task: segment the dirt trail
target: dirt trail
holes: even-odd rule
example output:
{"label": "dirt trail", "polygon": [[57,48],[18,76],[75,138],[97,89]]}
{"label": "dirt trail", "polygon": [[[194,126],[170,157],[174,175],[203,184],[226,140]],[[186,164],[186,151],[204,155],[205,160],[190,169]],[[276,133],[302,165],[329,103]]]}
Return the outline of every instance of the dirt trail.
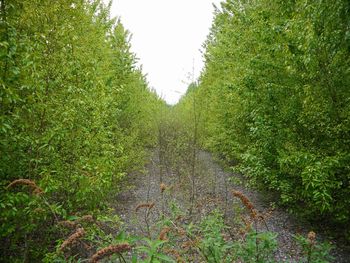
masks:
{"label": "dirt trail", "polygon": [[[240,180],[240,176],[223,170],[221,166],[213,160],[211,154],[202,151],[197,154],[196,173],[196,200],[192,216],[192,221],[196,222],[213,210],[219,207],[225,214],[225,218],[229,221],[234,217],[234,210],[231,208],[238,202],[231,193],[233,189],[243,192],[252,202],[260,212],[265,212],[270,211],[270,215],[266,219],[268,230],[278,234],[279,248],[275,255],[276,262],[295,262],[296,247],[292,237],[296,234],[306,235],[308,231],[313,230],[311,226],[304,223],[299,222],[284,210],[278,208],[271,209],[272,202],[255,190],[244,187],[242,183],[234,183]],[[188,211],[190,206],[189,197],[189,184],[181,184],[175,172],[170,170],[164,169],[163,182],[171,188],[163,198],[160,188],[160,168],[158,154],[154,153],[146,166],[143,174],[133,174],[128,182],[127,190],[120,193],[117,197],[118,201],[115,206],[117,212],[125,222],[125,227],[127,232],[133,235],[147,235],[147,228],[144,222],[144,213],[138,213],[134,210],[140,203],[151,202],[155,202],[155,207],[150,214],[150,225],[154,224],[160,217],[162,211],[169,212],[166,207],[162,207],[162,200],[169,204],[174,201],[179,205],[182,211]],[[334,262],[349,262],[349,252],[344,248],[337,248],[333,250]],[[266,225],[260,225],[261,230],[266,230]],[[293,260],[290,255],[294,255]]]}

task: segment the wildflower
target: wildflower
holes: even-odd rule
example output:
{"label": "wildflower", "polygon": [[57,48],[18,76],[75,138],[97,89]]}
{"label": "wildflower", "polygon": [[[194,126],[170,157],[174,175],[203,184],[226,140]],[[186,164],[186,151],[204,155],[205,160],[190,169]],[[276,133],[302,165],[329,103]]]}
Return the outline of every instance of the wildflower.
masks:
{"label": "wildflower", "polygon": [[63,251],[64,249],[77,242],[77,240],[78,240],[85,235],[85,230],[82,228],[78,228],[76,232],[72,234],[69,238],[64,241],[60,247],[60,250]]}
{"label": "wildflower", "polygon": [[98,263],[99,261],[100,260],[108,256],[110,256],[114,254],[120,254],[127,251],[131,250],[131,246],[127,243],[120,243],[122,244],[115,245],[111,245],[98,251],[91,257],[90,262],[91,263]]}

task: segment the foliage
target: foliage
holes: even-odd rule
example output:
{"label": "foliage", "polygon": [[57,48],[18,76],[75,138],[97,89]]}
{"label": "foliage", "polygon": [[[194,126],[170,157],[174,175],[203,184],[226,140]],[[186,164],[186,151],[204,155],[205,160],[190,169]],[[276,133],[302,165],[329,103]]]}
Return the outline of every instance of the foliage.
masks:
{"label": "foliage", "polygon": [[237,1],[225,0],[215,11],[215,18],[208,38],[204,45],[205,66],[196,89],[191,89],[180,102],[178,111],[191,116],[190,102],[194,96],[201,119],[199,127],[201,142],[208,149],[215,152],[230,164],[240,164],[233,168],[244,174],[254,185],[279,192],[281,202],[300,214],[312,218],[331,218],[336,223],[349,226],[350,216],[349,189],[350,137],[350,115],[349,100],[350,96],[349,51],[349,17],[350,6],[348,1],[308,1],[304,0],[292,1]]}
{"label": "foliage", "polygon": [[[109,215],[105,214],[96,218],[88,215],[82,216],[73,216],[68,220],[61,222],[57,226],[61,228],[61,238],[57,241],[56,251],[45,254],[45,262],[85,261],[89,260],[93,262],[93,258],[106,258],[107,262],[258,262],[278,262],[275,251],[286,244],[278,242],[277,234],[263,230],[268,228],[266,218],[269,214],[256,211],[252,214],[250,210],[256,208],[242,192],[234,191],[244,209],[240,209],[235,204],[223,214],[221,209],[225,209],[219,201],[213,206],[209,206],[200,214],[192,214],[179,206],[175,201],[166,197],[173,195],[161,183],[161,196],[163,202],[140,203],[136,206],[135,213],[144,210],[147,218],[150,209],[155,209],[154,220],[145,221],[142,216],[138,217],[141,231],[136,230],[139,236],[133,236],[123,230],[123,224],[113,211]],[[330,262],[329,252],[331,247],[324,243],[317,242],[315,233],[311,231],[306,238],[300,236],[296,236],[299,246],[292,242],[290,260],[299,262]],[[147,223],[147,229],[143,227]]]}
{"label": "foliage", "polygon": [[274,256],[274,252],[277,248],[277,239],[276,241],[277,236],[275,233],[269,232],[255,233],[257,232],[249,232],[244,242],[236,242],[234,246],[236,253],[236,258],[243,262],[259,262],[263,263],[268,262],[275,262]]}
{"label": "foliage", "polygon": [[[70,243],[70,248],[65,251],[61,251],[63,240],[59,241],[55,252],[47,253],[44,262],[76,262],[88,260],[95,251],[118,244],[128,244],[132,248],[127,252],[118,253],[109,256],[109,262],[224,262],[278,262],[275,257],[275,252],[278,248],[277,233],[262,231],[256,232],[245,228],[238,232],[232,232],[233,226],[225,224],[223,215],[218,210],[214,210],[195,225],[194,222],[186,223],[177,221],[178,214],[173,212],[169,217],[164,217],[152,227],[153,231],[150,238],[130,235],[123,231],[119,223],[112,224],[114,231],[118,231],[119,235],[112,235],[105,230],[106,226],[102,221],[86,222],[81,221],[82,217],[74,219],[85,229],[86,233],[84,237],[75,243]],[[297,250],[291,259],[300,262],[331,262],[332,259],[329,254],[331,247],[326,243],[320,243],[314,239],[310,240],[310,232],[308,237],[296,236],[296,240],[300,248],[292,248]],[[158,232],[166,228],[167,232],[166,238]]]}
{"label": "foliage", "polygon": [[[300,246],[301,246],[302,250],[302,254],[301,258],[298,262],[309,262],[322,263],[331,262],[334,260],[330,255],[329,253],[332,247],[329,243],[318,243],[308,237],[306,238],[300,235],[298,235],[294,237]],[[311,232],[308,234],[312,233],[314,232]]]}
{"label": "foliage", "polygon": [[[12,260],[23,258],[27,261],[38,261],[46,252],[57,235],[52,226],[59,221],[74,213],[99,213],[119,189],[121,180],[130,172],[143,166],[146,146],[152,145],[155,141],[156,124],[151,116],[164,104],[155,93],[149,90],[145,78],[140,70],[135,65],[135,55],[130,51],[129,34],[123,27],[120,21],[108,18],[110,5],[106,5],[101,1],[36,1],[1,0],[0,61],[1,70],[0,77],[0,190],[1,258]],[[19,178],[30,179],[43,189],[43,195],[37,196],[28,194],[19,187],[5,189],[9,182]]]}
{"label": "foliage", "polygon": [[[191,213],[195,203],[197,151],[199,147],[205,147],[215,152],[226,161],[248,177],[253,184],[278,192],[282,203],[294,210],[311,218],[317,216],[332,218],[335,222],[349,226],[350,214],[350,165],[350,116],[349,31],[350,5],[349,1],[308,1],[226,0],[215,11],[215,19],[204,48],[205,67],[198,82],[190,84],[187,93],[175,107],[169,107],[150,90],[141,69],[137,68],[135,55],[130,51],[130,35],[120,21],[109,17],[111,3],[106,6],[102,0],[60,0],[1,0],[0,29],[0,237],[1,245],[0,260],[34,262],[42,260],[49,262],[73,262],[90,256],[109,245],[133,246],[128,259],[148,262],[177,260],[218,262],[222,261],[269,262],[276,247],[275,234],[255,231],[227,238],[228,227],[219,211],[207,216],[200,222],[186,224],[164,214],[159,226],[172,228],[166,240],[150,235],[146,239],[120,235],[114,238],[112,234],[120,219],[108,213],[108,204],[121,189],[121,181],[131,172],[143,167],[148,147],[156,146],[159,152],[161,183],[163,174],[175,171],[180,183],[183,176],[188,179],[186,186],[191,194]],[[306,239],[297,238],[306,255],[306,261],[326,262],[328,251]],[[124,260],[123,253],[117,253],[112,259]],[[74,229],[61,227],[59,222],[65,222]],[[69,242],[72,246],[69,251],[63,250]],[[22,184],[10,184],[21,178]],[[186,246],[180,251],[176,250],[179,245]]]}
{"label": "foliage", "polygon": [[201,231],[203,234],[203,238],[199,246],[207,261],[210,262],[220,262],[224,257],[227,262],[233,259],[228,258],[229,249],[232,249],[232,244],[224,240],[222,234],[226,227],[223,221],[223,216],[216,211],[213,212],[213,213],[203,220],[200,226]]}
{"label": "foliage", "polygon": [[144,239],[145,242],[146,240],[147,245],[145,246],[141,246],[136,249],[139,251],[145,253],[145,260],[139,261],[138,262],[150,263],[167,262],[174,262],[174,260],[166,255],[160,252],[160,248],[161,249],[163,244],[167,242],[166,241],[160,240],[154,240]]}

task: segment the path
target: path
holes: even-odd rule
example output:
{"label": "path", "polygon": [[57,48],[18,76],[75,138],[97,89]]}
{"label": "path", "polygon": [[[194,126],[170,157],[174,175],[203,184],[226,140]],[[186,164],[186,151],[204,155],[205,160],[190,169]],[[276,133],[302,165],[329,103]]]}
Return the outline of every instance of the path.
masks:
{"label": "path", "polygon": [[[252,202],[260,212],[266,211],[270,211],[270,214],[266,221],[269,230],[278,234],[279,248],[275,255],[276,262],[296,262],[291,259],[291,255],[297,254],[296,245],[293,240],[293,236],[298,233],[305,236],[312,228],[304,223],[299,222],[289,214],[283,210],[278,208],[272,210],[270,206],[273,204],[255,190],[251,190],[245,187],[240,183],[229,182],[230,178],[239,181],[239,176],[223,170],[217,162],[215,162],[210,154],[206,152],[199,152],[196,168],[197,172],[196,183],[196,204],[193,213],[193,217],[192,221],[197,221],[219,206],[225,214],[228,221],[235,216],[232,208],[236,199],[232,196],[231,192],[233,189],[243,192]],[[126,229],[128,233],[136,235],[145,235],[147,232],[144,223],[143,213],[138,213],[134,211],[138,204],[148,202],[155,202],[155,207],[150,215],[151,224],[155,222],[159,218],[162,207],[162,196],[160,188],[160,176],[159,161],[156,154],[153,154],[150,161],[147,165],[144,173],[131,176],[128,189],[118,195],[116,207],[117,212],[126,223]],[[181,207],[181,211],[187,211],[190,206],[187,196],[189,190],[187,185],[180,184],[177,176],[172,171],[168,171],[163,179],[165,184],[171,187],[166,196],[167,202],[176,201]],[[335,262],[348,262],[349,252],[344,249],[338,248],[333,251],[335,258]],[[264,226],[260,226],[265,231]]]}

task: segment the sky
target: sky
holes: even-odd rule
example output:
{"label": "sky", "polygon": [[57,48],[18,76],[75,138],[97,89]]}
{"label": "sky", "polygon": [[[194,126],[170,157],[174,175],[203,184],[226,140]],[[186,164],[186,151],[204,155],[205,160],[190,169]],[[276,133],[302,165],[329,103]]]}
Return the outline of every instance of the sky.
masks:
{"label": "sky", "polygon": [[111,12],[112,17],[120,17],[125,28],[131,32],[132,36],[131,40],[132,50],[139,59],[138,65],[142,65],[143,73],[147,75],[147,79],[150,87],[155,89],[160,96],[169,104],[176,104],[180,98],[186,91],[188,84],[193,80],[197,79],[203,67],[203,59],[200,51],[209,31],[212,22],[214,9],[212,4],[219,6],[220,0],[113,0]]}

